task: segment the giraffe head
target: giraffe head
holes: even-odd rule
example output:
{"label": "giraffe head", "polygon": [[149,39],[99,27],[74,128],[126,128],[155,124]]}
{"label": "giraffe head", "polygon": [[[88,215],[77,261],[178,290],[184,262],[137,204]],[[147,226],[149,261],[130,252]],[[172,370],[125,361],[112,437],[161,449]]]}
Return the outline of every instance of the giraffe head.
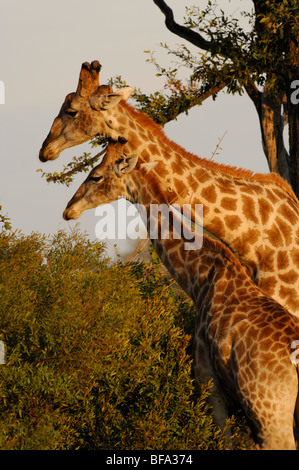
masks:
{"label": "giraffe head", "polygon": [[119,144],[117,149],[115,143],[110,143],[101,163],[94,168],[69,202],[63,214],[63,218],[66,220],[79,218],[83,211],[94,208],[100,205],[109,203],[126,194],[127,180],[129,175],[135,168],[139,157],[135,154],[126,156],[122,150],[123,144]]}
{"label": "giraffe head", "polygon": [[55,119],[48,135],[43,144],[39,154],[39,159],[44,162],[50,160],[55,160],[64,149],[81,144],[89,140],[97,134],[110,137],[116,141],[119,137],[123,137],[118,130],[113,128],[114,120],[108,110],[110,110],[119,104],[121,100],[127,100],[132,92],[132,87],[121,88],[114,93],[110,86],[104,85],[99,86],[99,74],[101,67],[99,61],[94,61],[90,64],[86,62],[82,64],[79,80],[76,92],[70,93],[67,95],[58,115]]}

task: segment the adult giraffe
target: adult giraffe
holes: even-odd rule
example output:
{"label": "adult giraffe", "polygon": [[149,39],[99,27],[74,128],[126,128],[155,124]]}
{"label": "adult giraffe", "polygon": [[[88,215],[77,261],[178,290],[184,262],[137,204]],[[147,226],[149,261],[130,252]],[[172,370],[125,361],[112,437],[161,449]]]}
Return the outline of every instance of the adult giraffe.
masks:
{"label": "adult giraffe", "polygon": [[[151,240],[156,250],[167,269],[194,302],[197,308],[194,347],[195,376],[198,383],[207,383],[212,377],[214,385],[211,397],[216,422],[223,427],[227,414],[227,405],[241,405],[249,421],[256,442],[264,449],[295,449],[293,429],[293,419],[299,425],[298,367],[299,357],[299,320],[271,298],[267,297],[252,281],[241,264],[230,251],[219,242],[212,240],[204,234],[203,243],[186,250],[186,242],[194,233],[182,228],[174,213],[168,210],[171,196],[163,186],[163,179],[154,172],[152,164],[140,162],[137,155],[124,156],[121,144],[117,148],[111,143],[101,163],[92,170],[68,204],[63,215],[66,220],[78,218],[84,211],[109,202],[124,194],[130,202],[141,205],[149,233],[159,234]],[[160,213],[150,210],[155,204],[162,208]],[[295,353],[292,361],[290,356]]]}
{"label": "adult giraffe", "polygon": [[132,88],[124,88],[113,92],[112,88],[104,85],[99,86],[99,72],[101,67],[98,61],[82,64],[78,86],[76,92],[68,94],[42,146],[39,157],[41,161],[55,160],[63,149],[85,142],[98,134],[107,136],[115,140],[121,139],[126,141],[125,151],[137,153],[144,163],[154,161],[158,163],[153,170],[160,178],[164,189],[168,191],[170,201],[180,205],[202,203],[204,207],[203,218],[205,229],[228,246],[240,261],[249,271],[254,281],[263,291],[299,317],[299,209],[298,200],[288,184],[276,174],[264,175],[215,163],[192,155],[166,137],[161,127],[153,122],[148,116],[135,110],[126,102],[132,92]]}

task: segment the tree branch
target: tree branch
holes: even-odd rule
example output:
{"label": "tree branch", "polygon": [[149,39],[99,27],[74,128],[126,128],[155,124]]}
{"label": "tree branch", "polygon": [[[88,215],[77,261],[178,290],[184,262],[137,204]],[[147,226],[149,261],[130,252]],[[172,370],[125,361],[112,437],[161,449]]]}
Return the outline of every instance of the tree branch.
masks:
{"label": "tree branch", "polygon": [[262,93],[260,92],[254,82],[251,82],[245,86],[246,92],[253,102],[256,108],[258,113],[259,113],[261,104]]}
{"label": "tree branch", "polygon": [[212,46],[212,42],[208,41],[202,37],[199,33],[197,33],[190,29],[175,22],[173,12],[171,8],[166,4],[164,0],[153,0],[154,2],[165,16],[165,23],[167,28],[173,33],[184,39],[203,50],[210,51]]}
{"label": "tree branch", "polygon": [[[47,182],[62,182],[67,184],[71,182],[72,180],[72,176],[82,171],[87,171],[89,167],[93,167],[93,166],[98,160],[106,151],[108,147],[106,147],[93,157],[84,162],[81,162],[76,165],[70,170],[66,172],[62,172],[59,174],[43,173],[42,177],[43,176],[45,176]],[[42,170],[38,170],[36,171],[40,171]]]}
{"label": "tree branch", "polygon": [[180,98],[178,96],[173,104],[171,97],[168,103],[168,106],[164,106],[163,113],[163,117],[160,122],[158,115],[154,120],[163,126],[167,123],[177,118],[182,112],[188,113],[189,109],[190,109],[197,105],[201,105],[203,101],[212,96],[216,94],[220,91],[227,86],[227,83],[223,82],[219,84],[212,87],[208,90],[201,94],[194,95],[193,98],[189,96],[187,100],[182,93],[182,95]]}
{"label": "tree branch", "polygon": [[242,49],[231,42],[226,40],[222,42],[221,40],[215,41],[214,40],[210,41],[206,40],[203,36],[196,32],[191,29],[179,24],[175,21],[172,9],[166,4],[164,0],[153,0],[154,2],[165,16],[165,22],[166,26],[171,32],[184,39],[191,43],[199,48],[209,52],[213,55],[215,54],[219,54],[234,61],[234,57],[238,56],[245,58],[246,55]]}

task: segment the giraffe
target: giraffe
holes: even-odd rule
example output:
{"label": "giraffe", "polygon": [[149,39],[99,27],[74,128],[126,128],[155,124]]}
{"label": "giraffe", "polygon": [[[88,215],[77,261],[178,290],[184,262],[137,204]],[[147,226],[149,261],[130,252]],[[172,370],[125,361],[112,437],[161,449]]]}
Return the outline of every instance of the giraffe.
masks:
{"label": "giraffe", "polygon": [[228,247],[245,267],[254,281],[267,295],[272,297],[299,318],[299,208],[298,201],[289,185],[276,174],[254,174],[249,171],[216,163],[189,153],[172,141],[167,138],[162,128],[143,113],[136,111],[127,101],[133,89],[128,87],[113,92],[111,87],[99,84],[99,72],[101,67],[98,61],[82,65],[76,92],[68,94],[41,148],[39,157],[41,161],[54,160],[66,148],[82,143],[99,134],[106,136],[116,141],[120,139],[126,142],[125,153],[137,153],[143,163],[159,162],[153,170],[160,179],[160,183],[167,192],[172,203],[180,205],[190,203],[193,208],[196,203],[204,204],[203,217],[205,230]]}
{"label": "giraffe", "polygon": [[[299,320],[261,290],[248,275],[245,269],[231,251],[217,240],[212,239],[203,233],[201,249],[186,250],[184,237],[190,239],[188,232],[179,230],[179,237],[174,233],[178,228],[174,213],[152,217],[151,204],[170,206],[170,194],[164,189],[151,164],[144,164],[136,154],[126,156],[123,152],[123,144],[110,143],[102,162],[93,169],[69,202],[63,214],[66,220],[78,218],[84,211],[109,202],[124,194],[129,201],[145,208],[148,232],[152,223],[159,224],[159,238],[152,239],[152,243],[166,268],[196,305],[196,321],[194,337],[194,370],[197,384],[207,383],[212,378],[214,384],[211,399],[216,423],[223,427],[227,416],[229,406],[241,406],[247,417],[257,445],[264,449],[296,449],[293,431],[293,419],[299,426],[299,397],[298,390],[299,366],[291,362],[291,348],[299,343]],[[163,216],[170,220],[170,238],[162,238]]]}

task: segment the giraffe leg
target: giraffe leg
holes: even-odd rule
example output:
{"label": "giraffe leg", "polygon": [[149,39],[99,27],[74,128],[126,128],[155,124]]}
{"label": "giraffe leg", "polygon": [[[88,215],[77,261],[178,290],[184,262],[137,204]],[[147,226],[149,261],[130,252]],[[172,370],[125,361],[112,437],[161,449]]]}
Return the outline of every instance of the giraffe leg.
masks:
{"label": "giraffe leg", "polygon": [[[219,389],[211,361],[206,351],[206,346],[202,340],[195,334],[193,346],[194,366],[194,373],[196,385],[200,388],[201,384],[207,384],[213,378],[213,386],[211,390],[211,393],[208,399],[213,409],[213,418],[215,423],[223,429],[225,427],[228,416],[228,410],[227,405],[222,393]],[[232,434],[228,431],[225,433],[230,436]]]}
{"label": "giraffe leg", "polygon": [[273,424],[269,423],[266,428],[262,427],[261,432],[261,450],[296,450],[296,446],[293,429],[293,418],[290,413],[289,416],[284,419]]}
{"label": "giraffe leg", "polygon": [[297,373],[291,364],[285,364],[281,374],[275,374],[275,369],[269,373],[268,380],[263,383],[262,376],[258,373],[253,380],[244,381],[239,390],[244,409],[249,419],[257,429],[257,441],[261,449],[270,450],[296,450],[293,425],[294,419],[294,412],[296,415],[296,404],[298,392],[298,382]]}

